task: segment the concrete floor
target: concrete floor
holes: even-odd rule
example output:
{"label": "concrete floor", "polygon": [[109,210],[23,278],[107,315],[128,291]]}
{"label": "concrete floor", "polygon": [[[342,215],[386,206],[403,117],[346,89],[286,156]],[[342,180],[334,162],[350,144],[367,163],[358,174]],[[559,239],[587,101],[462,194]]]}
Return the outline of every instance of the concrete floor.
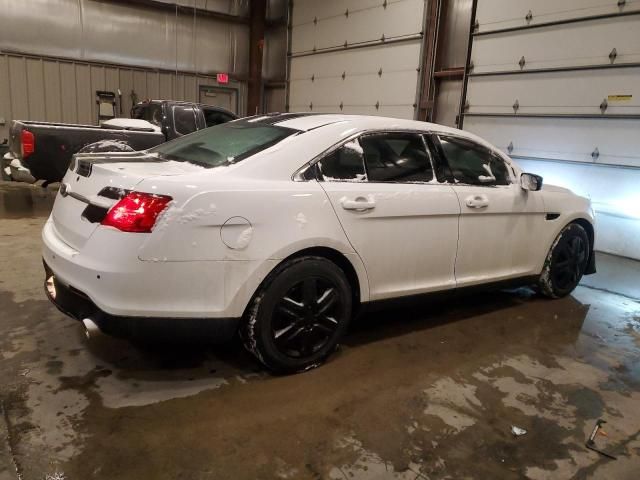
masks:
{"label": "concrete floor", "polygon": [[[340,351],[324,367],[297,376],[271,377],[236,345],[212,348],[138,347],[110,338],[87,342],[78,323],[64,317],[44,298],[39,232],[51,205],[52,193],[24,185],[0,184],[0,395],[3,419],[0,423],[0,480],[30,479],[315,479],[576,478],[637,479],[640,468],[640,303],[625,284],[640,285],[640,264],[599,255],[600,276],[589,277],[589,287],[579,287],[573,296],[555,302],[540,298],[527,289],[466,297],[453,303],[429,302],[410,310],[391,310],[368,315],[353,326]],[[597,418],[605,418],[608,437],[598,436],[597,443],[619,458],[613,461],[583,447]],[[512,424],[528,431],[519,438],[510,433]]]}

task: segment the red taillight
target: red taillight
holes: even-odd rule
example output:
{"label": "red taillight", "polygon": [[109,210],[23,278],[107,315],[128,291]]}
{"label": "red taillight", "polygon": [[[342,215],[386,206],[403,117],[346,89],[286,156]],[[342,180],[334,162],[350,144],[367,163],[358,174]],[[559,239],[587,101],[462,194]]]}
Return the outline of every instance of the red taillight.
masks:
{"label": "red taillight", "polygon": [[172,199],[170,196],[159,195],[137,192],[130,192],[110,209],[101,223],[102,225],[114,227],[122,231],[129,232],[147,233],[151,232],[158,216],[167,206]]}
{"label": "red taillight", "polygon": [[33,133],[27,130],[21,130],[21,151],[23,160],[35,152],[35,137]]}

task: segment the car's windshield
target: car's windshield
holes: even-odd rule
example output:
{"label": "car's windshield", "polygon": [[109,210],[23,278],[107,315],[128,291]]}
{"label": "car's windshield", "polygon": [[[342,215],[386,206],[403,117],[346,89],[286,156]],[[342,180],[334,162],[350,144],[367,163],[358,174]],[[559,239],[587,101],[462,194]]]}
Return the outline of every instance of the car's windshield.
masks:
{"label": "car's windshield", "polygon": [[160,145],[149,150],[150,153],[155,153],[163,159],[181,161],[197,164],[209,168],[232,164],[268,148],[297,132],[296,130],[270,125],[255,125],[234,122],[213,126]]}

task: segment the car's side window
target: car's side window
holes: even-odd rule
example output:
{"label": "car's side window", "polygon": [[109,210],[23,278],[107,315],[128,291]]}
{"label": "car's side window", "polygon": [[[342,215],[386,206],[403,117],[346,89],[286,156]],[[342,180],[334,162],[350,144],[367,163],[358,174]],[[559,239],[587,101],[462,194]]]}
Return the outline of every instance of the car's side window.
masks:
{"label": "car's side window", "polygon": [[174,125],[176,132],[182,135],[188,134],[193,132],[197,130],[196,123],[196,119],[193,107],[179,106],[175,106],[173,109]]}
{"label": "car's side window", "polygon": [[504,161],[488,150],[472,141],[457,137],[439,136],[440,145],[456,183],[491,186],[496,185],[510,185],[510,177]]}
{"label": "car's side window", "polygon": [[425,182],[431,181],[434,176],[430,156],[420,135],[411,133],[394,132],[390,133],[369,134],[359,138],[363,149],[367,173],[369,182],[400,182],[404,183]]}
{"label": "car's side window", "polygon": [[322,181],[339,181],[364,182],[367,178],[364,165],[362,149],[357,140],[353,140],[346,143],[321,159],[316,164],[318,179]]}

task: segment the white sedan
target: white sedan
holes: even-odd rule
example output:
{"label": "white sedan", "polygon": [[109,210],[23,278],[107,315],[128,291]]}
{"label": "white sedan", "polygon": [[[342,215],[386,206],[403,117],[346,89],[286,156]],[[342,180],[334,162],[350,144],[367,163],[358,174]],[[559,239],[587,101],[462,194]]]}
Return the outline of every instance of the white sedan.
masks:
{"label": "white sedan", "polygon": [[248,350],[274,371],[301,371],[321,363],[336,347],[355,311],[372,302],[488,284],[537,284],[542,293],[552,298],[570,294],[584,274],[594,273],[594,217],[589,201],[565,189],[542,184],[542,178],[523,172],[510,158],[485,141],[467,132],[421,122],[377,117],[323,114],[278,114],[247,118],[206,129],[143,152],[76,155],[64,179],[43,233],[46,289],[51,300],[64,312],[105,333],[130,337],[194,335],[203,339],[227,339],[239,332]]}

